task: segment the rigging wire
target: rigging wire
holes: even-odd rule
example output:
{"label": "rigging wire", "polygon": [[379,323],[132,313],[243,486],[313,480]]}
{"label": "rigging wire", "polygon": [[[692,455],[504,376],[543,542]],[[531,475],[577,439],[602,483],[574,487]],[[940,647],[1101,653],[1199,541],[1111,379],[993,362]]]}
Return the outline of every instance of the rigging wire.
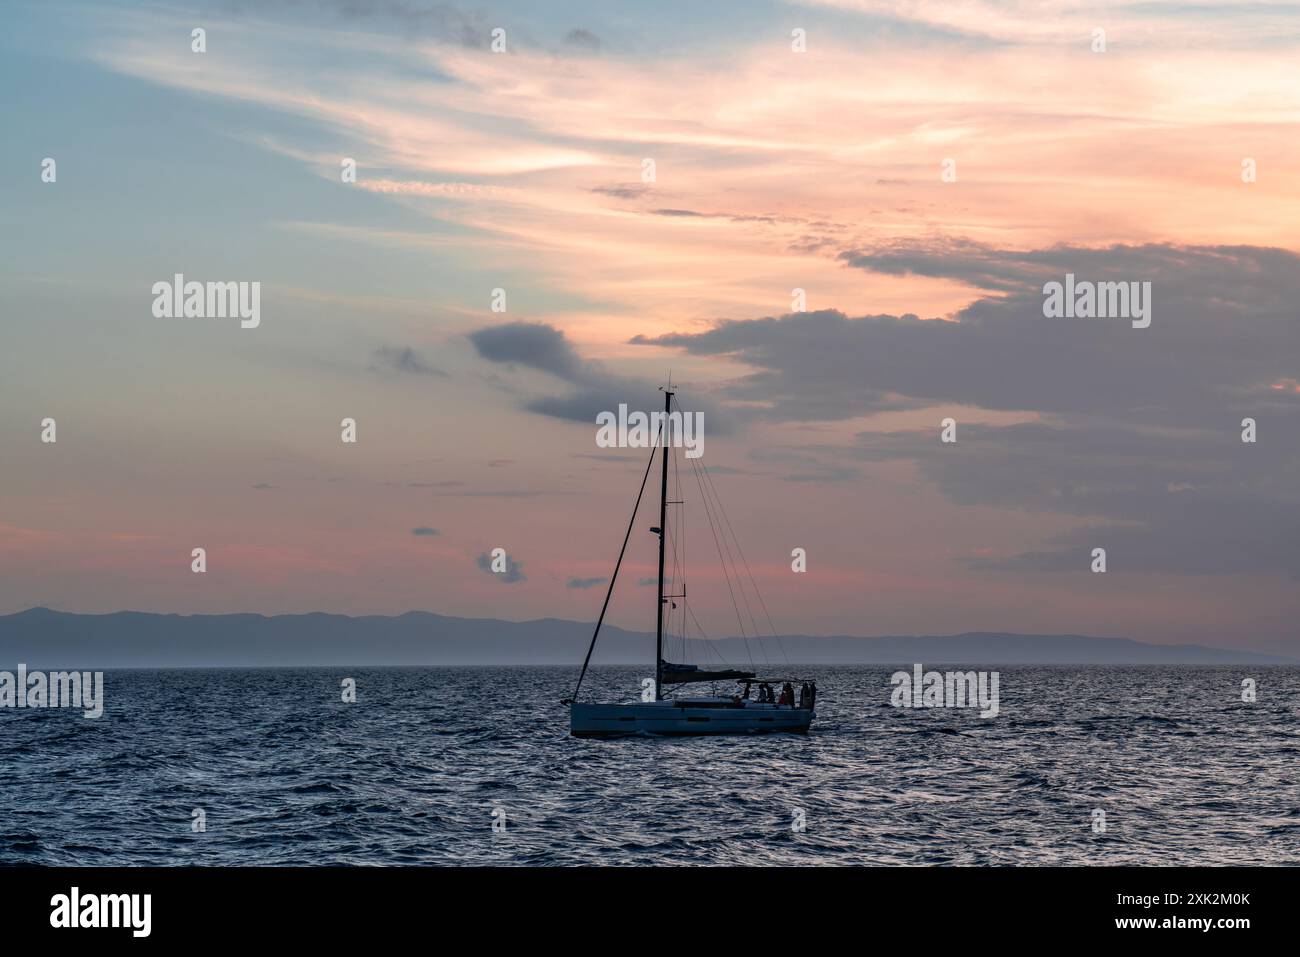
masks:
{"label": "rigging wire", "polygon": [[[653,464],[658,442],[658,436],[650,456],[629,524],[599,617],[572,696],[562,700],[563,705],[575,702],[590,661],[601,626],[603,622],[626,550],[648,479],[649,472]],[[661,424],[660,433],[664,429]]]}
{"label": "rigging wire", "polygon": [[[729,520],[724,528],[723,521],[726,517],[721,499],[716,490],[710,483],[709,487],[712,494],[714,511],[719,517],[719,528],[722,532],[722,540],[736,577],[739,591],[754,635],[759,644],[766,664],[770,665],[765,644],[759,632],[760,630],[747,593],[741,580],[739,566],[731,552],[731,542],[735,540],[734,530],[731,531],[731,540],[727,536]],[[707,469],[699,466],[704,478],[708,479]],[[736,540],[737,551],[739,552],[739,544]]]}
{"label": "rigging wire", "polygon": [[748,637],[745,632],[744,622],[737,602],[721,544],[718,538],[718,532],[713,519],[707,496],[700,478],[698,467],[692,462],[692,467],[700,487],[705,510],[705,514],[718,551],[721,566],[735,612],[742,639],[751,668],[755,668],[752,652],[749,645]]}
{"label": "rigging wire", "polygon": [[[669,459],[676,491],[671,498],[674,505],[674,517],[670,526],[672,530],[670,537],[673,554],[673,563],[672,586],[668,590],[670,595],[677,594],[682,597],[683,607],[681,618],[681,661],[688,664],[690,660],[687,642],[687,625],[685,611],[685,519],[680,484],[680,476],[677,456],[674,451]],[[668,612],[668,619],[671,625],[676,604],[671,597]],[[669,535],[669,528],[665,528],[665,533]],[[663,426],[667,429],[667,421]]]}
{"label": "rigging wire", "polygon": [[707,467],[701,464],[700,468],[713,492],[718,508],[735,544],[758,601],[767,620],[768,626],[788,666],[791,664],[784,645],[776,631],[773,621],[765,603],[764,599],[741,548],[739,541],[733,529]]}
{"label": "rigging wire", "polygon": [[[685,576],[686,554],[686,514],[680,466],[675,452],[670,453],[667,438],[668,419],[664,418],[658,430],[629,524],[600,614],[572,696],[562,702],[571,705],[576,699],[590,662],[623,560],[656,453],[662,447],[665,455],[671,454],[674,518],[671,531],[666,513],[660,532],[671,546],[672,560],[669,594],[682,598],[680,629],[683,663],[689,662],[687,639],[692,621],[709,651],[723,664],[727,663],[705,631],[686,598]],[[766,666],[771,665],[757,620],[740,575],[742,565],[771,633],[788,665],[789,659],[716,487],[707,467],[690,460],[711,534],[713,538],[744,647],[751,669],[756,668],[749,638],[753,634]],[[666,598],[670,602],[664,636],[672,638],[675,604],[672,598]],[[750,622],[750,633],[746,632],[745,621],[740,609],[742,603]]]}

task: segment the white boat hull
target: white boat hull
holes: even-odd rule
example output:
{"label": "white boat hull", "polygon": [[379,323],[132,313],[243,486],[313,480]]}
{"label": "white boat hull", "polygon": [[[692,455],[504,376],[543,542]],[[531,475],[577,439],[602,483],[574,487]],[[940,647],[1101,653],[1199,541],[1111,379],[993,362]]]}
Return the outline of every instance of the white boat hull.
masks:
{"label": "white boat hull", "polygon": [[655,702],[633,702],[620,704],[578,703],[571,705],[571,736],[605,738],[631,736],[665,736],[775,733],[806,733],[815,715],[813,710],[743,701],[738,705],[727,699],[702,699],[680,700],[667,699]]}

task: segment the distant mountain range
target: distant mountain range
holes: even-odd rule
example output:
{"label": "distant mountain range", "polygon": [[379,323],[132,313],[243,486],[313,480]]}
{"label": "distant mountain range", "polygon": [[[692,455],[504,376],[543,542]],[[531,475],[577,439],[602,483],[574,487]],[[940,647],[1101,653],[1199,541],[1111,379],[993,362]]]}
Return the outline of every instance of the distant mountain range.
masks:
{"label": "distant mountain range", "polygon": [[[401,615],[352,617],[322,613],[269,616],[252,614],[182,615],[127,612],[88,616],[36,608],[0,618],[0,670],[12,670],[20,662],[34,669],[97,669],[117,667],[247,667],[333,665],[579,665],[592,633],[592,623],[547,619],[519,622],[451,617],[418,611]],[[1294,664],[1295,658],[1191,645],[1158,645],[1124,639],[1069,635],[970,633],[950,636],[784,636],[782,654],[769,636],[764,645],[767,661],[813,664]],[[653,635],[603,627],[593,664],[642,664],[653,660]],[[722,659],[739,666],[751,660],[743,639],[726,637],[713,643]],[[762,657],[758,642],[748,639],[755,662]]]}

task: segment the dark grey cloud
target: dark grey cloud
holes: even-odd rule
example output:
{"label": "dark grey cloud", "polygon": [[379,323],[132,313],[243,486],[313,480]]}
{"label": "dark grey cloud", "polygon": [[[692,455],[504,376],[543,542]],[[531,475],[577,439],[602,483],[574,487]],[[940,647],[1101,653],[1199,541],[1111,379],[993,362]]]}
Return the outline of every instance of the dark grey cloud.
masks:
{"label": "dark grey cloud", "polygon": [[[744,321],[721,321],[705,332],[633,340],[731,360],[751,371],[728,381],[720,396],[747,402],[752,417],[810,422],[842,420],[882,411],[928,408],[936,415],[931,431],[861,434],[853,448],[812,444],[788,450],[798,468],[784,478],[797,481],[854,481],[853,464],[906,459],[953,503],[1055,514],[1079,519],[1080,527],[1024,554],[969,560],[974,567],[1004,571],[1087,569],[1092,547],[1107,547],[1109,570],[1196,574],[1271,573],[1300,577],[1300,259],[1285,250],[1246,247],[1125,246],[1009,252],[969,243],[846,253],[846,264],[879,272],[963,280],[989,292],[947,319],[899,315],[848,316],[833,310]],[[1151,327],[1137,330],[1125,319],[1044,319],[1042,285],[1067,273],[1093,281],[1151,281],[1154,306]],[[971,408],[1036,414],[1037,421],[1001,426],[962,423]],[[939,418],[951,414],[958,420],[958,442],[941,444]],[[1241,419],[1256,419],[1260,438],[1254,445],[1241,442]],[[764,461],[781,465],[780,450],[767,450]]]}
{"label": "dark grey cloud", "polygon": [[523,565],[507,554],[505,558],[505,572],[493,572],[492,567],[492,556],[488,553],[482,553],[476,557],[476,564],[483,571],[491,575],[495,579],[505,584],[511,584],[525,581],[526,577],[523,572]]}
{"label": "dark grey cloud", "polygon": [[568,580],[566,587],[572,589],[588,589],[606,583],[608,578],[581,578],[573,577]]}
{"label": "dark grey cloud", "polygon": [[1300,422],[1295,418],[1267,420],[1271,434],[1268,442],[1241,443],[1239,420],[1224,419],[1199,430],[1149,428],[1139,423],[1070,424],[1060,421],[1021,423],[1007,426],[959,425],[955,444],[940,443],[938,422],[932,432],[859,433],[859,445],[846,454],[863,461],[910,460],[948,499],[959,504],[1072,516],[1083,520],[1080,527],[1045,541],[1046,548],[1007,557],[969,559],[971,567],[1010,571],[1087,569],[1092,547],[1107,548],[1108,574],[1135,571],[1181,574],[1272,573],[1300,577]]}
{"label": "dark grey cloud", "polygon": [[1013,291],[1031,284],[1033,277],[1039,274],[1050,252],[1015,253],[997,250],[968,240],[956,239],[924,246],[902,244],[869,251],[846,251],[840,254],[840,260],[854,267],[889,275],[914,275],[962,280],[984,290]]}
{"label": "dark grey cloud", "polygon": [[439,530],[431,527],[424,526],[420,526],[411,529],[411,534],[418,537],[431,536],[436,536],[440,535]]}
{"label": "dark grey cloud", "polygon": [[[1176,425],[1223,415],[1298,408],[1300,394],[1273,388],[1300,370],[1300,256],[1280,250],[1245,247],[1115,247],[1105,250],[1062,248],[1032,253],[1004,253],[971,244],[949,244],[943,248],[854,255],[855,267],[966,280],[1000,294],[981,298],[948,319],[886,314],[852,318],[833,310],[744,321],[724,320],[705,332],[634,338],[633,342],[675,346],[694,354],[726,357],[755,370],[727,385],[724,397],[768,404],[767,418],[835,421],[871,413],[944,403],[1065,415],[1138,416],[1148,422]],[[1152,281],[1153,313],[1151,328],[1135,329],[1124,319],[1044,319],[1042,283],[1068,273],[1094,281]]]}
{"label": "dark grey cloud", "polygon": [[[569,388],[564,394],[537,396],[524,400],[524,408],[538,414],[567,421],[595,424],[597,415],[603,412],[616,412],[620,404],[626,404],[630,410],[652,411],[662,409],[663,397],[657,384],[611,374],[598,363],[582,359],[562,331],[544,323],[512,322],[470,333],[469,339],[482,358],[511,367],[520,367],[546,373],[567,384]],[[728,429],[729,421],[707,395],[697,391],[689,394],[686,409],[703,412],[706,434],[724,434]]]}
{"label": "dark grey cloud", "polygon": [[445,376],[445,372],[430,365],[411,347],[383,346],[373,352],[374,365],[372,366],[376,371],[424,376],[428,375]]}
{"label": "dark grey cloud", "polygon": [[493,362],[522,366],[549,373],[563,379],[572,381],[586,377],[589,371],[561,330],[544,323],[512,322],[476,331],[468,337],[481,356]]}
{"label": "dark grey cloud", "polygon": [[[758,370],[730,381],[723,394],[728,398],[760,404],[751,408],[750,415],[783,420],[829,420],[855,417],[869,412],[912,407],[922,403],[876,385],[870,374],[863,375],[864,354],[871,338],[881,334],[869,326],[889,327],[885,335],[901,339],[909,333],[894,327],[918,320],[914,317],[881,316],[852,320],[835,311],[824,311],[782,317],[739,321],[725,320],[704,333],[672,334],[655,338],[633,337],[632,343],[678,347],[697,355],[723,356]],[[920,341],[912,348],[924,352],[925,344]]]}

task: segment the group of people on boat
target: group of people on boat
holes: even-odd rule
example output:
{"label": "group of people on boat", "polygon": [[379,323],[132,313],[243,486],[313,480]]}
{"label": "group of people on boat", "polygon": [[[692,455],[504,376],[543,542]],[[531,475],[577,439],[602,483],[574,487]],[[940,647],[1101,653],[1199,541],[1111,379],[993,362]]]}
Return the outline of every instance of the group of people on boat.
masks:
{"label": "group of people on boat", "polygon": [[[758,683],[757,702],[774,704],[779,707],[796,707],[796,697],[793,683],[788,681],[783,683],[779,695],[771,683],[765,682]],[[803,682],[798,693],[798,709],[813,710],[816,694],[816,682]],[[743,696],[744,701],[750,699],[751,683],[746,681]]]}

